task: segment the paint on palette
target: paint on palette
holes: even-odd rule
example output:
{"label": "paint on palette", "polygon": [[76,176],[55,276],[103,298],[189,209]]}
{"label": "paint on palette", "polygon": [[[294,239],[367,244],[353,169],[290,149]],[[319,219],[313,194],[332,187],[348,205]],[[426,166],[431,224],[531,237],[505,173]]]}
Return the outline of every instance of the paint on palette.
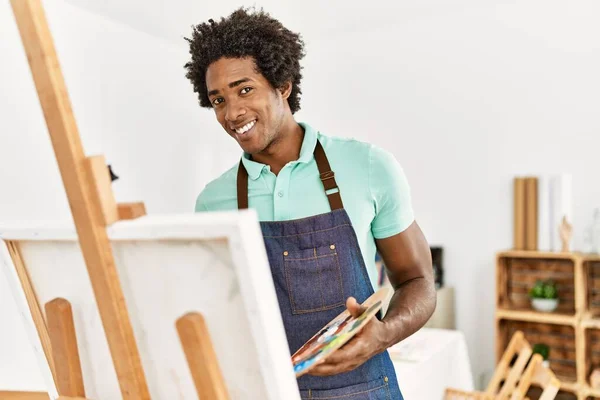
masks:
{"label": "paint on palette", "polygon": [[318,363],[326,359],[330,355],[345,344],[361,330],[376,314],[382,307],[385,300],[389,298],[394,291],[390,288],[385,287],[379,290],[361,304],[368,309],[357,318],[353,318],[347,310],[343,312],[330,322],[309,340],[292,356],[292,360],[295,374],[299,377],[307,373]]}

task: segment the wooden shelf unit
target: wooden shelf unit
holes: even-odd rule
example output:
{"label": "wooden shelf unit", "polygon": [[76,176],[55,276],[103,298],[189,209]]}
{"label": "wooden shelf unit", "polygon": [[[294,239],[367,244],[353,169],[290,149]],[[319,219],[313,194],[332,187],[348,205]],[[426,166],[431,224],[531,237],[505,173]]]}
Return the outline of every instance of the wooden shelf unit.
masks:
{"label": "wooden shelf unit", "polygon": [[[600,368],[600,255],[573,253],[526,251],[514,251],[510,250],[496,253],[496,361],[501,356],[513,332],[518,329],[523,331],[527,340],[532,344],[545,343],[550,347],[549,365],[561,382],[561,390],[557,398],[574,399],[579,400],[600,399],[600,389],[593,389],[589,383],[589,376],[594,368]],[[528,291],[538,279],[551,279],[556,282],[559,295],[559,306],[555,312],[544,313],[532,309],[528,295]],[[535,398],[535,389],[532,393],[532,400]]]}

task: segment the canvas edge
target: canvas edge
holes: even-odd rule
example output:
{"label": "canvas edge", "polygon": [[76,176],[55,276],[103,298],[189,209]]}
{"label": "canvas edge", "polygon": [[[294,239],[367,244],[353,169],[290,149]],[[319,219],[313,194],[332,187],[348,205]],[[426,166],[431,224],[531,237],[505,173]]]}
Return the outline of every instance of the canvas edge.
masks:
{"label": "canvas edge", "polygon": [[[230,226],[235,225],[239,214],[244,214],[253,210],[245,210],[241,211],[229,211],[194,213],[182,213],[147,215],[131,220],[124,220],[118,221],[107,227],[107,233],[110,240],[142,240],[165,239],[205,239],[227,236]],[[42,220],[34,222],[13,222],[4,225],[0,224],[0,239],[22,241],[29,240],[33,241],[40,240],[73,241],[78,240],[77,232],[73,223],[66,220]],[[207,228],[199,231],[198,226]],[[160,231],[152,229],[160,227]]]}
{"label": "canvas edge", "polygon": [[51,370],[42,347],[41,340],[30,311],[29,306],[16,271],[16,269],[7,247],[6,241],[0,238],[0,262],[9,287],[17,307],[21,322],[27,332],[29,344],[33,351],[38,365],[39,371],[44,381],[50,400],[54,400],[58,399],[58,393]]}
{"label": "canvas edge", "polygon": [[[238,278],[246,282],[249,286],[240,286],[247,314],[251,313],[259,317],[249,320],[252,336],[259,349],[259,362],[261,373],[267,383],[268,399],[277,400],[283,398],[291,400],[300,400],[299,390],[296,377],[293,371],[286,334],[280,315],[280,310],[262,234],[256,212],[241,214],[235,228],[229,238],[231,246],[239,246],[247,250],[242,252],[231,252]],[[247,258],[243,256],[250,253],[250,248],[256,257]],[[282,359],[280,354],[285,354],[290,358]],[[260,293],[260,301],[255,294]]]}

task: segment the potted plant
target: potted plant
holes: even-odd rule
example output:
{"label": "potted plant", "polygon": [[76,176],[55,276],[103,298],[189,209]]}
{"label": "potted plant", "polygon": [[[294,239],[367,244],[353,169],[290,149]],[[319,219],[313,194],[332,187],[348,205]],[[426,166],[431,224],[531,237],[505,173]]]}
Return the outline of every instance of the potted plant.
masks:
{"label": "potted plant", "polygon": [[536,343],[538,344],[534,344],[532,352],[536,355],[536,353],[541,355],[543,359],[543,363],[541,363],[547,367],[549,367],[549,361],[548,361],[550,349],[548,345],[541,343]]}
{"label": "potted plant", "polygon": [[530,289],[529,294],[532,306],[535,310],[545,312],[552,312],[558,307],[558,292],[555,283],[550,280],[538,280],[534,286]]}

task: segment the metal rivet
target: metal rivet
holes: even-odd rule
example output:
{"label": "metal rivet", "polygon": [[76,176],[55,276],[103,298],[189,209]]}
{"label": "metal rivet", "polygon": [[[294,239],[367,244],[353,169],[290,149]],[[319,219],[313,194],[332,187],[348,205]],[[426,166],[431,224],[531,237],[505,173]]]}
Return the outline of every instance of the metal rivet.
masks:
{"label": "metal rivet", "polygon": [[285,256],[289,255],[288,254],[288,251],[284,251],[283,254]]}
{"label": "metal rivet", "polygon": [[333,243],[331,246],[330,244],[330,249],[333,249],[331,250],[335,249],[335,245]]}
{"label": "metal rivet", "polygon": [[384,378],[385,383],[386,382],[388,382],[388,378],[386,375]]}

